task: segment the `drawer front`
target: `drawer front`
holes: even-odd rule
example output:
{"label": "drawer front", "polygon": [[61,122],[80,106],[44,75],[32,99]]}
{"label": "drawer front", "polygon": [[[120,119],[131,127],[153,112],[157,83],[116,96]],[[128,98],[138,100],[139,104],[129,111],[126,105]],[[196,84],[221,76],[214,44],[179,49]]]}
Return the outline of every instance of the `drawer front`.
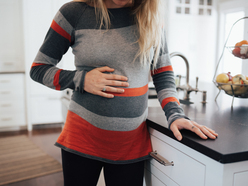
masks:
{"label": "drawer front", "polygon": [[234,181],[233,186],[247,186],[248,184],[248,171],[243,171],[245,172],[238,172],[234,174]]}
{"label": "drawer front", "polygon": [[22,89],[14,88],[2,88],[1,86],[0,93],[0,100],[2,101],[16,99],[24,99],[24,90],[22,86]]}
{"label": "drawer front", "polygon": [[63,122],[62,111],[62,105],[61,101],[59,97],[34,97],[32,98],[31,99],[31,104],[32,108],[31,112],[31,120],[32,124],[39,124],[52,123],[56,123]]}
{"label": "drawer front", "polygon": [[4,100],[6,101],[0,100],[0,115],[4,115],[10,113],[12,113],[14,115],[20,113],[24,113],[25,111],[25,104],[24,99],[16,99],[12,100]]}
{"label": "drawer front", "polygon": [[23,90],[24,88],[24,74],[0,74],[0,85],[1,89],[9,89],[11,88],[16,90],[21,87]]}
{"label": "drawer front", "polygon": [[163,157],[169,161],[173,161],[174,162],[174,166],[165,166],[157,162],[156,160],[152,159],[150,163],[168,177],[179,185],[202,186],[204,186],[205,178],[205,165],[197,161],[188,155],[173,147],[169,144],[166,143],[165,140],[156,138],[155,136],[151,135],[151,139],[154,152],[156,150],[159,155]]}
{"label": "drawer front", "polygon": [[159,185],[166,186],[180,186],[177,183],[172,180],[166,175],[157,168],[152,164],[148,161],[147,161],[145,165],[145,176],[144,185],[147,186],[161,186]]}
{"label": "drawer front", "polygon": [[19,114],[12,115],[12,114],[0,115],[0,127],[4,127],[19,126],[25,126],[26,124],[25,118],[25,114],[23,113],[17,113]]}
{"label": "drawer front", "polygon": [[0,59],[0,72],[23,72],[25,71],[24,66],[22,62],[10,61],[1,61]]}

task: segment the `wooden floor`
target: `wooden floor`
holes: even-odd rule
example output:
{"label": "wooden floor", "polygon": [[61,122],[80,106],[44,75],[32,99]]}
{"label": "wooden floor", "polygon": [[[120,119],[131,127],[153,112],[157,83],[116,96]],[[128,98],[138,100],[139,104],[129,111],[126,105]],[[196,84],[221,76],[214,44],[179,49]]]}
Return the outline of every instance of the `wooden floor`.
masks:
{"label": "wooden floor", "polygon": [[[42,126],[38,126],[34,128],[32,132],[28,132],[27,130],[8,132],[0,132],[0,138],[6,137],[8,136],[25,135],[27,136],[44,151],[48,154],[56,159],[61,163],[61,159],[60,148],[54,146],[54,144],[58,137],[61,131],[61,125],[55,125],[51,127]],[[14,183],[10,184],[7,184],[7,186],[63,186],[63,177],[62,172],[57,172],[59,173],[56,173],[31,179]]]}

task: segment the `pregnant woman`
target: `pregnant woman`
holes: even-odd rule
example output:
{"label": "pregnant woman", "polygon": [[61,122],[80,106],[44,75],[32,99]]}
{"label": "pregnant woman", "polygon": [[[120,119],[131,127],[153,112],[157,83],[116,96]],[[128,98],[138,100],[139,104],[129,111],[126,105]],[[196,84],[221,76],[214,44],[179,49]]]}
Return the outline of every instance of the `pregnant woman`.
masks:
{"label": "pregnant woman", "polygon": [[[214,131],[191,120],[185,116],[177,97],[173,71],[168,53],[163,24],[165,10],[162,4],[164,0],[84,0],[68,2],[60,8],[53,20],[48,32],[31,68],[30,75],[32,79],[44,85],[57,90],[63,90],[67,88],[74,90],[71,100],[64,128],[55,145],[62,149],[62,157],[64,180],[65,186],[77,186],[81,185],[90,186],[96,185],[102,168],[104,172],[105,181],[107,186],[143,186],[144,161],[149,159],[149,154],[152,150],[150,138],[146,124],[146,120],[148,113],[148,88],[149,74],[151,74],[161,106],[168,121],[168,125],[178,140],[183,139],[179,130],[184,129],[191,130],[204,139],[210,138],[215,139],[217,135]],[[76,71],[60,69],[56,66],[67,51],[70,46],[75,57]]]}

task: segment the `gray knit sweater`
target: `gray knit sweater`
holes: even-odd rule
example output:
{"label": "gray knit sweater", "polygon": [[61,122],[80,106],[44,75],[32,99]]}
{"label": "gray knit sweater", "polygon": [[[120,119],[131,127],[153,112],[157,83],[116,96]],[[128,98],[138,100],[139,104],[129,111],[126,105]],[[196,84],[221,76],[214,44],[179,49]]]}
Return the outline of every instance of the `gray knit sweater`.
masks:
{"label": "gray knit sweater", "polygon": [[[69,88],[74,90],[71,100],[65,126],[61,134],[56,143],[57,146],[74,153],[90,158],[112,163],[123,163],[140,161],[147,158],[152,149],[149,134],[146,125],[146,120],[148,112],[148,76],[151,72],[161,106],[165,113],[169,126],[175,120],[185,116],[177,98],[172,67],[170,61],[167,48],[161,52],[158,63],[154,71],[150,71],[150,65],[142,66],[138,59],[133,62],[139,46],[137,42],[139,36],[133,15],[130,8],[109,9],[109,13],[111,21],[111,27],[109,30],[99,29],[99,23],[96,18],[95,9],[83,2],[69,2],[60,8],[54,19],[43,43],[33,63],[30,73],[32,79],[44,85],[57,90],[62,90]],[[115,69],[113,73],[128,77],[129,87],[124,88],[126,93],[120,94],[115,94],[114,98],[110,99],[88,93],[84,89],[84,78],[86,73],[94,68],[108,66]],[[74,62],[76,67],[76,71],[70,71],[56,67],[62,57],[67,51],[70,46],[76,58]]]}

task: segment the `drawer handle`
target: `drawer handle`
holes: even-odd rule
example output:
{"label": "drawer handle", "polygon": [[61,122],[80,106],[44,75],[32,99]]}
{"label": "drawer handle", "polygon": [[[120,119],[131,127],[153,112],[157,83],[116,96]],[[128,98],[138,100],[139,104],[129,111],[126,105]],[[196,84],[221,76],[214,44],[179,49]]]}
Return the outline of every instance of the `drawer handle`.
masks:
{"label": "drawer handle", "polygon": [[10,83],[10,80],[1,80],[0,83]]}
{"label": "drawer handle", "polygon": [[12,118],[2,118],[2,121],[8,121],[12,120]]}
{"label": "drawer handle", "polygon": [[12,62],[4,62],[4,65],[9,66],[15,64]]}
{"label": "drawer handle", "polygon": [[4,91],[0,92],[0,94],[10,94],[12,92],[8,91]]}
{"label": "drawer handle", "polygon": [[158,154],[157,151],[153,151],[155,152],[151,152],[150,155],[150,156],[160,163],[161,164],[165,166],[174,166],[174,162],[173,161],[169,162],[169,161]]}
{"label": "drawer handle", "polygon": [[2,104],[1,107],[11,107],[11,104]]}

